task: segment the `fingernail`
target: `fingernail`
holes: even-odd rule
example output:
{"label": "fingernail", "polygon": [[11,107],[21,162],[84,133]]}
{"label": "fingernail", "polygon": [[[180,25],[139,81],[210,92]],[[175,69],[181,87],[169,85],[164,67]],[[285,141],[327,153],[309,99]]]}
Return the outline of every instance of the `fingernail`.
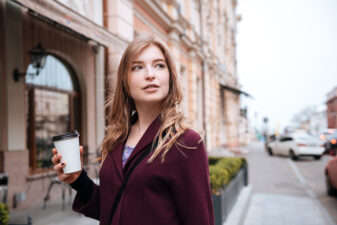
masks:
{"label": "fingernail", "polygon": [[61,163],[61,166],[64,166],[64,163]]}

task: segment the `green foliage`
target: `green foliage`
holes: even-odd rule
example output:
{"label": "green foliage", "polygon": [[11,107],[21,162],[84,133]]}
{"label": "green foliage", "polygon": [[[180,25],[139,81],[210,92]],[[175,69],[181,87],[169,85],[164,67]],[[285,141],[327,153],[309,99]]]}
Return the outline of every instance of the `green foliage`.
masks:
{"label": "green foliage", "polygon": [[223,189],[224,184],[227,184],[229,181],[229,175],[228,171],[224,168],[218,167],[220,166],[214,166],[214,165],[209,167],[210,173],[210,179],[211,189],[213,193],[217,193],[222,187]]}
{"label": "green foliage", "polygon": [[219,160],[223,158],[224,157],[210,157],[208,158],[209,162],[209,165],[215,165]]}
{"label": "green foliage", "polygon": [[9,221],[9,206],[8,208],[7,204],[3,203],[0,203],[0,224],[3,225],[7,225]]}
{"label": "green foliage", "polygon": [[209,161],[210,179],[211,189],[213,194],[218,194],[220,190],[221,189],[231,181],[235,176],[242,166],[246,164],[246,159],[242,158],[228,157],[209,157]]}

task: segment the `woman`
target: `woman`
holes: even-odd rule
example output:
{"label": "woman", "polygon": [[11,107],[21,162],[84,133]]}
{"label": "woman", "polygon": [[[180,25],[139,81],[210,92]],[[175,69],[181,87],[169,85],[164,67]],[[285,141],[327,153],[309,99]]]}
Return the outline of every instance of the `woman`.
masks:
{"label": "woman", "polygon": [[[177,75],[173,61],[167,49],[162,43],[151,36],[142,36],[137,38],[128,46],[123,55],[118,70],[118,78],[114,98],[107,101],[108,119],[108,129],[101,148],[101,167],[99,176],[100,182],[99,187],[89,179],[84,170],[71,174],[64,174],[62,170],[65,164],[59,162],[62,156],[53,148],[53,157],[54,169],[57,173],[60,180],[70,184],[77,192],[73,205],[73,210],[100,221],[102,225],[214,225],[213,210],[209,181],[208,161],[204,145],[199,135],[184,124],[185,119],[181,112],[176,111],[182,98],[177,79]],[[121,186],[127,174],[131,174],[124,190],[117,205],[113,206]],[[80,147],[81,155],[84,149]],[[134,164],[136,169],[131,171]],[[151,150],[148,155],[144,153]]]}

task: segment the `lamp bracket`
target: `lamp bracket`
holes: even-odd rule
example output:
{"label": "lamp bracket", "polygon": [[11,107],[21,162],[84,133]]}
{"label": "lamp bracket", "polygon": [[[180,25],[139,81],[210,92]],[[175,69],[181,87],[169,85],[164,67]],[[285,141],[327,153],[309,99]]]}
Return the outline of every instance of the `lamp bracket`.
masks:
{"label": "lamp bracket", "polygon": [[37,76],[39,74],[39,70],[38,69],[36,73],[22,73],[17,70],[19,69],[15,69],[13,72],[13,78],[15,82],[18,82],[22,76],[23,77],[24,77],[28,75],[31,76]]}

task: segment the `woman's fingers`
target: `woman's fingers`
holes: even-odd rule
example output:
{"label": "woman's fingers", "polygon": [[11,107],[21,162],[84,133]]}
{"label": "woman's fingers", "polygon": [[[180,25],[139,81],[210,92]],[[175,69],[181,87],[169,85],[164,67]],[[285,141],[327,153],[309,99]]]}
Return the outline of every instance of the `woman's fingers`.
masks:
{"label": "woman's fingers", "polygon": [[59,164],[55,164],[53,168],[53,170],[57,172],[57,174],[63,174],[63,169],[65,165],[65,163],[57,163]]}
{"label": "woman's fingers", "polygon": [[57,152],[56,148],[53,148],[52,150],[53,156],[57,154]]}
{"label": "woman's fingers", "polygon": [[53,169],[57,172],[58,177],[60,181],[65,182],[71,178],[72,174],[64,174],[63,169],[65,165],[65,163],[59,163],[55,165]]}
{"label": "woman's fingers", "polygon": [[53,154],[52,161],[55,165],[56,164],[60,163],[60,160],[62,156],[61,155],[57,153],[56,149],[55,148],[55,152],[53,148]]}
{"label": "woman's fingers", "polygon": [[82,169],[83,167],[83,155],[84,151],[83,150],[83,146],[80,146],[80,153],[81,165]]}
{"label": "woman's fingers", "polygon": [[80,146],[80,153],[82,157],[83,155],[83,146]]}

